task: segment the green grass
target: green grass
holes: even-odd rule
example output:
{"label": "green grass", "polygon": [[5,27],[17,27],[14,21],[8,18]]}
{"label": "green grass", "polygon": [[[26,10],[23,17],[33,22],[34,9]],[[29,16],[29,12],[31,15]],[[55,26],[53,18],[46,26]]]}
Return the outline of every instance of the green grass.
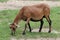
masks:
{"label": "green grass", "polygon": [[[15,17],[18,13],[18,10],[2,10],[4,11],[0,11],[0,40],[9,40],[11,37],[10,32],[11,32],[9,27],[9,23],[12,23]],[[15,37],[18,38],[34,38],[47,37],[54,37],[52,38],[60,37],[60,34],[50,33],[44,32],[38,33],[40,32],[35,32],[29,33],[31,32],[26,31],[26,35],[24,37],[22,34],[24,27],[25,22],[24,21],[20,21],[22,22],[19,22],[19,25],[22,27],[18,28],[17,28],[15,36],[16,35]],[[55,8],[51,8],[51,13],[50,17],[52,21],[52,29],[59,31],[60,31],[60,7],[53,7]],[[32,28],[35,29],[35,28],[39,28],[40,22],[35,22],[37,23],[33,22],[30,22]],[[46,19],[44,19],[44,27],[48,27],[48,21],[47,23]]]}
{"label": "green grass", "polygon": [[7,2],[9,0],[0,0],[0,2]]}

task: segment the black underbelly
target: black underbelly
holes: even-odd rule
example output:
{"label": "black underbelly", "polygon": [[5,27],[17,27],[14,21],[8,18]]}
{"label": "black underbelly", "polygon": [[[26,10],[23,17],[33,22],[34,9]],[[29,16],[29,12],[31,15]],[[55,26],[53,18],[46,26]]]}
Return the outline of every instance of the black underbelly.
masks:
{"label": "black underbelly", "polygon": [[[31,18],[30,21],[36,22],[41,20],[35,20]],[[27,21],[27,19],[23,20],[26,21]]]}
{"label": "black underbelly", "polygon": [[[35,20],[31,18],[30,21],[37,22],[41,20],[42,19],[38,20]],[[27,18],[25,18],[24,21],[27,21]],[[45,16],[41,17],[44,18],[45,18]]]}
{"label": "black underbelly", "polygon": [[33,21],[36,22],[41,20],[35,20],[31,18],[30,21]]}

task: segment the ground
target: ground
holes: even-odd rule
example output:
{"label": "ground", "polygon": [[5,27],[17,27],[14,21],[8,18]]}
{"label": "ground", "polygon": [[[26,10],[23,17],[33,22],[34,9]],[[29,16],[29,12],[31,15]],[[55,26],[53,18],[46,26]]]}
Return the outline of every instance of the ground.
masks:
{"label": "ground", "polygon": [[[52,21],[52,33],[47,33],[49,27],[48,27],[48,24],[47,22],[46,19],[44,19],[44,26],[43,26],[43,31],[41,33],[38,32],[39,26],[40,25],[40,22],[36,22],[36,23],[35,22],[30,22],[31,26],[33,30],[33,32],[31,33],[28,31],[28,27],[26,32],[26,35],[22,35],[22,33],[24,28],[24,24],[26,23],[24,21],[22,21],[19,24],[20,27],[19,28],[17,28],[15,36],[12,36],[10,35],[9,23],[12,23],[16,15],[17,15],[19,9],[16,9],[16,8],[19,8],[16,6],[17,4],[15,5],[8,4],[6,5],[6,3],[0,3],[1,6],[0,6],[0,40],[59,40],[60,39],[60,26],[59,25],[60,25],[60,19],[59,18],[60,18],[60,7],[51,7],[51,14],[50,17]],[[12,9],[14,9],[13,11]],[[2,5],[2,4],[4,4]],[[6,9],[8,9],[6,10]],[[7,2],[8,3],[8,2]],[[4,8],[5,7],[5,8]],[[4,9],[5,9],[5,10]],[[35,25],[36,24],[36,25]],[[43,32],[44,31],[44,32]]]}

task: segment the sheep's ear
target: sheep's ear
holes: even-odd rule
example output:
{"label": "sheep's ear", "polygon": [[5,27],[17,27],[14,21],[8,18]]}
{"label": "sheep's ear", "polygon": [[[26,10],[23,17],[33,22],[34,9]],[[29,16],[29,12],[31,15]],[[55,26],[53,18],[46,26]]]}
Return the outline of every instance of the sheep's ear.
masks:
{"label": "sheep's ear", "polygon": [[11,23],[8,23],[9,26],[11,26]]}
{"label": "sheep's ear", "polygon": [[11,23],[7,23],[10,25],[11,25]]}
{"label": "sheep's ear", "polygon": [[15,23],[14,23],[17,27],[21,27]]}
{"label": "sheep's ear", "polygon": [[16,27],[21,27],[19,25]]}

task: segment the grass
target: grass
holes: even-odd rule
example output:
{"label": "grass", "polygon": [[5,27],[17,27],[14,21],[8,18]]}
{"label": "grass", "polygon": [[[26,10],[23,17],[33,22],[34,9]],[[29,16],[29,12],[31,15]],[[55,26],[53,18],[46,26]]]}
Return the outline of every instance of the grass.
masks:
{"label": "grass", "polygon": [[0,2],[7,2],[9,0],[0,0]]}
{"label": "grass", "polygon": [[[0,11],[0,40],[10,40],[11,37],[10,32],[11,32],[9,27],[9,23],[12,23],[14,19],[18,12],[18,10],[2,10],[4,11]],[[39,33],[38,31],[37,33],[35,32],[29,33],[31,32],[26,31],[26,35],[23,36],[22,34],[22,30],[23,32],[25,22],[23,21],[22,21],[18,24],[22,27],[18,28],[17,28],[15,36],[16,35],[15,37],[18,38],[35,38],[46,37],[44,38],[51,37],[53,38],[60,37],[60,34],[51,33],[43,32]],[[51,13],[50,17],[52,21],[52,29],[59,31],[60,31],[60,7],[53,7],[55,8],[51,8]],[[39,28],[40,23],[38,22],[34,23],[36,22],[30,22],[32,28],[35,29],[35,28]],[[44,27],[48,27],[48,21],[47,23],[46,19],[44,19]]]}

